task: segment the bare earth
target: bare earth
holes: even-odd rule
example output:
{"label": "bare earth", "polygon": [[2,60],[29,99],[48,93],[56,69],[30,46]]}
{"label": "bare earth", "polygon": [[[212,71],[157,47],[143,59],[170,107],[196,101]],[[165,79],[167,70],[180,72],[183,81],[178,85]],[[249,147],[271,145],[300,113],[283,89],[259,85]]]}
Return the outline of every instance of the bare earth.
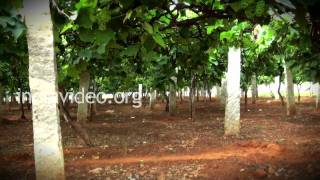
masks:
{"label": "bare earth", "polygon": [[[298,104],[298,114],[293,117],[285,117],[285,110],[279,102],[268,99],[260,99],[255,105],[249,104],[249,112],[241,111],[241,137],[223,137],[223,123],[224,111],[217,101],[197,103],[197,118],[194,122],[188,118],[188,102],[178,103],[178,113],[174,116],[170,116],[164,111],[164,104],[158,103],[155,110],[151,111],[146,107],[135,109],[128,105],[113,105],[99,106],[97,115],[92,122],[88,123],[86,127],[96,146],[92,148],[83,147],[70,127],[63,122],[62,125],[66,172],[67,179],[185,179],[292,179],[320,179],[320,111],[314,111],[314,101],[310,98],[303,98],[302,103]],[[33,159],[32,121],[19,121],[19,111],[17,105],[12,110],[7,112],[6,120],[0,126],[0,179],[35,179]],[[75,117],[75,106],[69,109]],[[31,119],[30,111],[26,116]]]}

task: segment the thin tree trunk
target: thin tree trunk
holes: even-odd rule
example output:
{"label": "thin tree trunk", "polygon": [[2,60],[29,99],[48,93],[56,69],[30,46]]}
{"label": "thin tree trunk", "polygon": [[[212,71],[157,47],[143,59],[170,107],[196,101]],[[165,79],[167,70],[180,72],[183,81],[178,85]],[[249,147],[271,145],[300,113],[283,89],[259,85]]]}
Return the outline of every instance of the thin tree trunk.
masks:
{"label": "thin tree trunk", "polygon": [[92,105],[92,115],[95,116],[96,116],[97,112],[97,102],[95,99],[94,102]]}
{"label": "thin tree trunk", "polygon": [[76,121],[71,118],[70,114],[66,108],[63,104],[62,100],[59,97],[59,107],[60,111],[64,118],[67,123],[69,123],[72,128],[75,132],[78,138],[82,139],[83,143],[87,146],[89,147],[93,146],[93,143],[92,143],[86,130],[82,127],[81,123],[80,123]]}
{"label": "thin tree trunk", "polygon": [[[89,116],[88,115],[88,107],[89,109],[88,103],[85,99],[85,97],[80,97],[82,102],[78,104],[77,118],[78,122],[85,124],[87,121]],[[86,72],[82,72],[80,76],[79,87],[79,91],[83,92],[83,95],[86,96],[86,95],[88,92],[90,81],[90,75],[89,73],[85,71]]]}
{"label": "thin tree trunk", "polygon": [[16,98],[16,94],[13,94],[12,97],[12,99],[11,99],[13,103],[14,104],[18,104]]}
{"label": "thin tree trunk", "polygon": [[290,116],[295,115],[296,113],[295,99],[294,94],[294,89],[293,78],[292,73],[287,63],[285,67],[286,74],[286,78],[287,94],[286,99],[287,97],[287,104],[286,102],[287,108],[287,115]]}
{"label": "thin tree trunk", "polygon": [[29,96],[27,96],[27,110],[31,110],[31,101],[30,103],[31,100]]}
{"label": "thin tree trunk", "polygon": [[[93,121],[95,116],[96,116],[97,110],[97,100],[95,98],[91,98],[91,103],[92,101],[94,102],[89,104],[90,114],[90,121]],[[93,79],[93,83],[92,92],[96,93],[94,94],[97,95],[96,84],[94,80]]]}
{"label": "thin tree trunk", "polygon": [[20,90],[20,94],[19,98],[20,104],[20,110],[21,114],[20,119],[22,120],[26,120],[24,108],[23,92],[23,85],[20,79],[18,81]]}
{"label": "thin tree trunk", "polygon": [[27,87],[27,91],[28,93],[26,101],[27,109],[29,112],[31,109],[32,102],[31,99],[30,95],[31,97],[30,89],[31,88]]}
{"label": "thin tree trunk", "polygon": [[309,93],[309,94],[312,98],[313,94],[313,82],[310,82]]}
{"label": "thin tree trunk", "polygon": [[256,104],[256,100],[257,94],[256,95],[257,90],[257,86],[256,75],[253,75],[251,79],[251,88],[252,100],[252,104]]}
{"label": "thin tree trunk", "polygon": [[29,75],[30,89],[32,96],[33,133],[34,141],[34,154],[36,174],[36,179],[57,179],[61,180],[65,179],[64,172],[64,157],[61,139],[59,110],[58,109],[57,69],[55,60],[54,51],[52,24],[49,6],[49,0],[25,0],[24,4],[26,16],[26,21],[28,33],[27,38],[29,57]]}
{"label": "thin tree trunk", "polygon": [[19,104],[17,102],[15,93],[12,93],[11,97],[9,98],[11,99],[9,105],[9,110],[10,112],[13,105],[13,107],[17,104]]}
{"label": "thin tree trunk", "polygon": [[[69,109],[69,107],[71,103],[70,99],[70,95],[68,94],[66,94],[67,98],[66,96],[66,100],[64,104],[64,106],[67,108],[65,109]],[[71,98],[73,98],[72,95]]]}
{"label": "thin tree trunk", "polygon": [[6,92],[5,90],[3,95],[6,97],[4,97],[5,99],[5,105],[9,104],[9,97]]}
{"label": "thin tree trunk", "polygon": [[245,89],[245,113],[248,109],[248,89]]}
{"label": "thin tree trunk", "polygon": [[8,111],[10,112],[11,111],[11,107],[13,102],[13,95],[10,95],[10,102],[8,104]]}
{"label": "thin tree trunk", "polygon": [[204,102],[207,102],[206,96],[206,92],[205,88],[202,88],[201,91],[202,97]]}
{"label": "thin tree trunk", "polygon": [[209,88],[208,91],[209,100],[211,103],[212,99],[211,90]]}
{"label": "thin tree trunk", "polygon": [[164,91],[163,96],[164,94],[164,99],[166,104],[165,107],[165,111],[168,112],[169,112],[169,97],[166,93],[166,91]]}
{"label": "thin tree trunk", "polygon": [[319,106],[320,100],[320,83],[317,83],[317,84],[316,88],[317,86],[316,93],[316,109],[320,109],[320,104]]}
{"label": "thin tree trunk", "polygon": [[[205,97],[205,103],[207,100],[207,93],[209,96],[210,91],[208,83],[208,81],[206,78],[205,81],[204,91]],[[210,101],[211,101],[211,100],[210,99]]]}
{"label": "thin tree trunk", "polygon": [[256,99],[260,98],[259,97],[259,95],[258,84],[256,82],[256,89],[255,87],[256,91],[255,95],[256,93]]}
{"label": "thin tree trunk", "polygon": [[15,92],[14,94],[13,92],[10,98],[11,99],[9,105],[9,111],[11,111],[12,107],[13,105],[13,107],[17,104]]}
{"label": "thin tree trunk", "polygon": [[229,48],[228,57],[228,62],[227,83],[227,96],[225,112],[225,120],[224,125],[225,135],[239,135],[240,131],[240,98],[241,94],[240,83],[241,61],[241,52],[240,48],[236,48],[232,47],[233,48]]}
{"label": "thin tree trunk", "polygon": [[[1,102],[0,105],[0,123],[2,119],[5,111],[4,108],[4,106]],[[0,84],[0,100],[3,100],[3,92],[2,94],[3,90],[3,87],[1,83]]]}
{"label": "thin tree trunk", "polygon": [[95,112],[94,108],[95,110],[95,103],[91,103],[93,104],[89,104],[89,121],[93,121],[94,119],[95,114],[96,116]]}
{"label": "thin tree trunk", "polygon": [[149,94],[148,89],[146,89],[143,97],[145,98],[143,99],[146,99],[148,94]]}
{"label": "thin tree trunk", "polygon": [[6,99],[5,92],[0,82],[0,104],[4,105],[5,103],[6,105]]}
{"label": "thin tree trunk", "polygon": [[197,102],[199,102],[199,88],[196,88],[196,97],[197,95],[196,99],[197,97]]}
{"label": "thin tree trunk", "polygon": [[189,97],[190,114],[190,118],[193,120],[195,120],[196,111],[195,110],[195,76],[193,75],[192,74],[190,86]]}
{"label": "thin tree trunk", "polygon": [[63,95],[61,96],[66,97],[66,100],[67,101],[63,102],[64,107],[68,108],[67,107],[68,98],[70,98],[65,96],[67,96],[67,93],[64,87],[60,85],[59,86],[59,92]]}
{"label": "thin tree trunk", "polygon": [[282,106],[286,105],[285,104],[284,99],[281,93],[281,86],[282,72],[281,72],[279,76],[279,82],[278,91],[278,95],[280,98]]}
{"label": "thin tree trunk", "polygon": [[273,98],[275,98],[275,94],[273,92],[271,86],[270,88],[270,84],[268,84],[268,87],[270,92],[270,96]]}
{"label": "thin tree trunk", "polygon": [[297,84],[298,98],[298,103],[302,102],[301,101],[301,95],[300,91],[301,87],[301,84]]}
{"label": "thin tree trunk", "polygon": [[172,116],[173,115],[176,113],[176,90],[175,85],[176,87],[176,81],[174,81],[174,84],[170,84],[170,88],[169,101],[169,112]]}
{"label": "thin tree trunk", "polygon": [[275,100],[279,100],[280,97],[278,91],[279,93],[278,88],[280,87],[281,89],[281,78],[278,76],[274,78],[274,82],[275,80],[274,84],[273,88],[274,86],[273,90],[274,88],[274,96]]}
{"label": "thin tree trunk", "polygon": [[180,105],[183,101],[183,94],[182,90],[183,92],[182,88],[179,92],[180,96]]}

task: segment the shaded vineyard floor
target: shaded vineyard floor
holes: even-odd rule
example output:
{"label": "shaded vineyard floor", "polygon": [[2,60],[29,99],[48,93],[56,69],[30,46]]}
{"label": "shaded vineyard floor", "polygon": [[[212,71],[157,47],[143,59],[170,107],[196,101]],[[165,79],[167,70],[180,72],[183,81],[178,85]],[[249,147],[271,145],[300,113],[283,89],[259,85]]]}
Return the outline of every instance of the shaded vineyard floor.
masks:
{"label": "shaded vineyard floor", "polygon": [[[63,122],[62,127],[66,172],[67,179],[204,179],[318,179],[320,175],[320,111],[314,111],[314,101],[310,98],[303,98],[298,107],[298,115],[289,118],[285,116],[285,111],[280,102],[269,99],[261,99],[254,105],[249,103],[249,111],[241,110],[241,135],[237,137],[223,137],[223,121],[224,111],[217,101],[197,103],[197,117],[195,122],[188,118],[188,102],[178,103],[178,113],[174,116],[169,116],[164,110],[164,105],[160,102],[156,105],[155,110],[151,111],[146,107],[135,109],[128,105],[113,105],[99,106],[97,116],[85,126],[96,147],[89,148],[82,147],[81,143],[76,137],[73,131]],[[7,113],[6,120],[0,126],[0,179],[34,179],[32,128],[32,121],[18,121],[19,114],[18,107],[14,107],[11,111]],[[69,109],[75,117],[75,106]],[[30,111],[26,115],[30,120]]]}

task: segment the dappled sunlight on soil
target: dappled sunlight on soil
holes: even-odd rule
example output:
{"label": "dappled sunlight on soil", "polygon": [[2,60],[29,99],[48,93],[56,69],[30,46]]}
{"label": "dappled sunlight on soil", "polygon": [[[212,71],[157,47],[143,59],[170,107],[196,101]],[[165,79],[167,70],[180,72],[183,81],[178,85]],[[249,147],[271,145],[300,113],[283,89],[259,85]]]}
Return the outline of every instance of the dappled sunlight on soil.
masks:
{"label": "dappled sunlight on soil", "polygon": [[273,157],[278,155],[282,151],[280,146],[273,144],[266,144],[260,143],[251,142],[247,143],[243,143],[238,145],[239,146],[234,146],[223,149],[212,151],[210,152],[198,153],[190,155],[172,155],[150,156],[133,157],[117,158],[108,159],[86,160],[78,160],[73,162],[76,166],[91,165],[102,165],[119,164],[142,163],[140,162],[147,163],[152,162],[154,163],[166,161],[184,161],[195,160],[193,161],[200,160],[209,160],[224,159],[230,157],[247,157],[256,154]]}

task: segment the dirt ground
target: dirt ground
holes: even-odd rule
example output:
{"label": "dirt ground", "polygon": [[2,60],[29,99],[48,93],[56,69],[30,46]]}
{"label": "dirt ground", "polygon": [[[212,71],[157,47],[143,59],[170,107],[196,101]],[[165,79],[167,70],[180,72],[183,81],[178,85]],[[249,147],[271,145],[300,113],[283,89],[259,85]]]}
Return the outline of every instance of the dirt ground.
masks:
{"label": "dirt ground", "polygon": [[[196,111],[197,117],[195,122],[188,118],[188,102],[178,103],[178,112],[175,116],[171,116],[164,112],[164,105],[160,101],[156,106],[155,110],[151,111],[146,107],[135,109],[128,105],[107,105],[98,107],[98,113],[92,122],[87,123],[86,128],[96,147],[89,148],[83,147],[70,127],[62,121],[62,131],[65,160],[65,170],[67,179],[156,179],[160,180],[183,179],[280,179],[320,179],[320,111],[315,111],[313,98],[303,98],[301,103],[297,105],[299,110],[295,117],[286,117],[285,111],[280,102],[269,99],[261,99],[254,105],[249,103],[249,111],[241,110],[241,135],[237,137],[223,137],[223,123],[224,111],[222,106],[215,100],[211,102],[198,102]],[[32,125],[30,112],[26,113],[30,121],[19,121],[19,112],[18,107],[14,107],[11,111],[7,111],[6,120],[0,126],[0,179],[35,179],[33,157]],[[75,117],[75,106],[69,109]]]}

